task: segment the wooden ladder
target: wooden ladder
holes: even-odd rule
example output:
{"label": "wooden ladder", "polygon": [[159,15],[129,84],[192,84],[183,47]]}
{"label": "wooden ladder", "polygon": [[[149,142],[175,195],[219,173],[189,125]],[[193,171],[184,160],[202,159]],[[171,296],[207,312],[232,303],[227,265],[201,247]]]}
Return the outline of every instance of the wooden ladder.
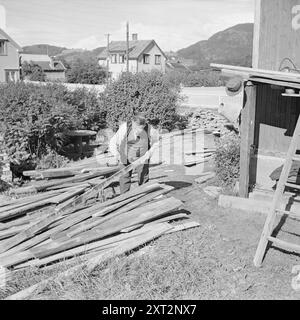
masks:
{"label": "wooden ladder", "polygon": [[294,161],[300,162],[300,156],[296,154],[298,143],[300,140],[300,117],[299,115],[296,126],[282,171],[280,177],[275,193],[270,210],[267,217],[264,227],[256,252],[254,259],[254,265],[257,267],[261,266],[268,244],[273,243],[277,247],[286,251],[294,252],[300,254],[300,245],[295,244],[280,240],[272,236],[277,215],[286,215],[291,218],[293,218],[300,221],[300,213],[293,213],[289,211],[280,210],[280,205],[282,201],[285,187],[289,187],[300,190],[300,186],[295,184],[291,184],[287,182],[292,165]]}

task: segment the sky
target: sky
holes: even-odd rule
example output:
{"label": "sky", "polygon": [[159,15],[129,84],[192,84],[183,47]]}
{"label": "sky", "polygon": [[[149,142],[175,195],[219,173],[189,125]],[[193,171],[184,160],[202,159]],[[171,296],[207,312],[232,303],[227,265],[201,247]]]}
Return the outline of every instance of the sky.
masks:
{"label": "sky", "polygon": [[105,34],[110,33],[110,40],[126,40],[126,20],[130,26],[130,33],[137,33],[139,39],[155,39],[159,46],[165,51],[176,50],[186,47],[198,41],[207,39],[215,33],[239,23],[254,22],[254,0],[0,0],[0,27],[4,22],[1,6],[5,8],[6,14],[6,30],[14,40],[22,46],[36,44],[46,44],[62,46],[69,48],[76,48],[93,49],[100,46],[106,46],[107,41]]}

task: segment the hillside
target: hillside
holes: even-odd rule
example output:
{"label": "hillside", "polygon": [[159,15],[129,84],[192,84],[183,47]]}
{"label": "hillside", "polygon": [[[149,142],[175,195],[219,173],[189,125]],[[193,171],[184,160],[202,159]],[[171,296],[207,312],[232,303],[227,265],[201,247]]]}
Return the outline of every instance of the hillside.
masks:
{"label": "hillside", "polygon": [[251,66],[252,57],[253,27],[253,23],[248,23],[244,24],[240,24],[217,33],[207,40],[200,41],[186,48],[182,49],[177,52],[178,56],[185,59],[193,59],[195,68],[201,68],[209,66],[210,63],[218,63],[235,65],[246,66]]}
{"label": "hillside", "polygon": [[[253,28],[253,23],[246,23],[237,25],[215,34],[207,40],[200,41],[186,48],[180,50],[176,53],[171,53],[177,56],[187,65],[195,70],[208,67],[210,63],[218,63],[245,66],[251,66],[252,56]],[[55,56],[68,64],[79,58],[88,61],[86,60],[96,59],[97,55],[106,47],[100,47],[93,50],[75,49],[69,49],[62,47],[48,45],[48,51],[50,56]],[[23,48],[24,52],[30,53],[43,54],[47,53],[47,44],[39,44],[37,45],[28,46]]]}
{"label": "hillside", "polygon": [[63,47],[54,46],[45,44],[36,44],[38,45],[34,45],[23,47],[23,49],[24,53],[45,54],[47,54],[47,51],[50,56],[56,56],[57,59],[60,59],[69,64],[71,63],[78,58],[86,61],[92,59],[96,59],[97,55],[106,47],[100,47],[90,51],[91,50],[77,49],[70,49]]}
{"label": "hillside", "polygon": [[54,56],[59,54],[68,48],[44,44],[39,44],[35,45],[27,46],[23,47],[23,51],[24,53],[41,54],[47,54],[47,52],[50,56]]}

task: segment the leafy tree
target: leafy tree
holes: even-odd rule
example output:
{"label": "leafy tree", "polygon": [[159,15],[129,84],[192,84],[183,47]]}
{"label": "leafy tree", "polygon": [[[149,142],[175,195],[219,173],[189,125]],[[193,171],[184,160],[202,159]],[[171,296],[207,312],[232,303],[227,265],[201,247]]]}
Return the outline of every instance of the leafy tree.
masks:
{"label": "leafy tree", "polygon": [[70,68],[71,69],[67,71],[67,81],[70,83],[94,84],[103,84],[105,80],[106,77],[106,73],[104,69],[99,65],[96,59],[91,59],[87,61],[85,61],[81,59],[76,59],[75,61],[71,63]]}
{"label": "leafy tree", "polygon": [[27,78],[28,80],[35,81],[39,81],[44,82],[45,80],[45,74],[40,66],[31,62],[29,63],[26,61],[22,63],[22,75],[23,79]]}

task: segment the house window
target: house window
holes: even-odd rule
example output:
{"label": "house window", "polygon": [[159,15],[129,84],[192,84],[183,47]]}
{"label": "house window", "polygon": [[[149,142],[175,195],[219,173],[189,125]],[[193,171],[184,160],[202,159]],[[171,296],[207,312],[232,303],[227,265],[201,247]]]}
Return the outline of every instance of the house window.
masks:
{"label": "house window", "polygon": [[112,54],[111,57],[111,63],[116,64],[117,62],[117,54]]}
{"label": "house window", "polygon": [[143,57],[143,63],[145,64],[149,64],[150,62],[150,55],[148,54],[144,54]]}
{"label": "house window", "polygon": [[155,64],[157,65],[161,65],[161,55],[155,55]]}
{"label": "house window", "polygon": [[0,39],[0,55],[6,55],[6,41],[1,41]]}
{"label": "house window", "polygon": [[120,54],[119,57],[119,62],[120,64],[124,64],[125,62],[125,55],[124,54]]}
{"label": "house window", "polygon": [[19,71],[17,70],[5,70],[5,79],[7,83],[10,82],[16,82],[18,81],[18,77]]}

